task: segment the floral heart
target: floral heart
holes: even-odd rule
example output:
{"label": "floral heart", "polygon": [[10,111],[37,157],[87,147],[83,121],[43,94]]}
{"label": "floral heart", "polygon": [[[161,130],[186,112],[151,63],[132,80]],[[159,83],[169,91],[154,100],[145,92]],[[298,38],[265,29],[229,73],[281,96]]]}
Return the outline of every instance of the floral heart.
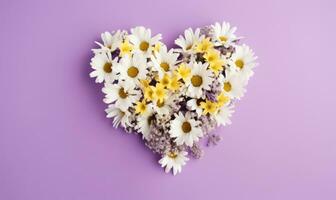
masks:
{"label": "floral heart", "polygon": [[107,118],[112,118],[113,127],[122,126],[126,131],[141,135],[147,147],[161,156],[159,162],[166,172],[173,171],[174,176],[179,172],[189,159],[189,155],[197,159],[201,157],[203,152],[199,141],[205,137],[208,141],[208,145],[215,144],[220,140],[220,136],[212,134],[211,130],[220,125],[224,126],[231,123],[230,118],[233,112],[234,103],[244,95],[246,86],[253,73],[257,58],[248,46],[240,43],[240,38],[235,35],[236,27],[231,27],[229,23],[224,22],[208,26],[194,31],[190,28],[184,31],[184,35],[179,36],[175,41],[177,48],[168,49],[161,41],[161,34],[152,36],[151,30],[140,26],[131,29],[130,34],[126,31],[105,32],[101,34],[102,43],[96,42],[99,48],[93,49],[94,57],[90,60],[93,71],[89,74],[98,83],[104,83],[102,91],[105,95],[104,101],[108,106],[106,110]]}

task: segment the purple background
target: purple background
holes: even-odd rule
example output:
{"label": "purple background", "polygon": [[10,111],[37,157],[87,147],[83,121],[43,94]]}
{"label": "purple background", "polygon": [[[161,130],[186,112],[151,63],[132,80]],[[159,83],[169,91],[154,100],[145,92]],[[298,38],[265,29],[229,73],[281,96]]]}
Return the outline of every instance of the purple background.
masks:
{"label": "purple background", "polygon": [[[65,0],[52,1],[36,0],[25,1],[11,0],[0,0],[0,56],[0,95],[0,200],[96,200],[127,199],[191,199],[269,200],[300,199],[311,200],[315,199],[336,200],[336,174],[335,87],[336,83],[335,48],[335,1],[319,0],[245,1],[239,0],[187,1],[173,0],[160,2],[147,0],[134,1],[88,0],[69,1]],[[254,49],[259,58],[255,76],[251,79],[246,96],[238,104],[230,126],[215,131],[223,136],[223,141],[216,147],[207,148],[203,159],[190,161],[181,174],[175,177],[164,173],[157,163],[157,158],[142,143],[138,137],[113,128],[110,121],[105,116],[100,89],[88,75],[91,49],[103,30],[128,29],[137,25],[147,26],[155,33],[162,33],[165,42],[171,45],[176,37],[186,28],[202,26],[225,19],[238,27],[238,35],[247,37],[244,41]]]}

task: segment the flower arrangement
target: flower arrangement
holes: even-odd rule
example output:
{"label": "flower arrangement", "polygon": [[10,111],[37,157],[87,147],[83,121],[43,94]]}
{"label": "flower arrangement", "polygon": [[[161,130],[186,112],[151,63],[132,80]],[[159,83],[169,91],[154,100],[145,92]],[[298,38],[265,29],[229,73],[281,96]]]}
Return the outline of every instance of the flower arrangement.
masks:
{"label": "flower arrangement", "polygon": [[235,35],[236,27],[231,27],[229,23],[223,22],[222,24],[218,23],[194,31],[190,28],[184,31],[184,35],[179,36],[175,41],[177,48],[168,49],[161,41],[161,34],[152,36],[151,30],[140,26],[131,29],[130,34],[126,31],[105,32],[101,34],[102,43],[96,42],[99,48],[92,50],[94,54],[90,64],[93,70],[90,75],[98,83],[104,83],[102,91],[105,95],[103,100],[107,105],[106,111],[107,118],[111,118],[114,127],[122,126],[126,131],[141,135],[147,147],[161,156],[159,162],[166,172],[172,171],[174,175],[178,174],[191,156],[197,159],[201,157],[203,152],[199,143],[202,138],[206,138],[209,144],[216,144],[221,138],[217,135],[211,134],[211,130],[220,125],[224,126],[231,123],[230,119],[236,101],[243,97],[249,80],[253,73],[253,69],[256,65],[256,57],[250,48],[244,44],[240,44],[240,38]]}

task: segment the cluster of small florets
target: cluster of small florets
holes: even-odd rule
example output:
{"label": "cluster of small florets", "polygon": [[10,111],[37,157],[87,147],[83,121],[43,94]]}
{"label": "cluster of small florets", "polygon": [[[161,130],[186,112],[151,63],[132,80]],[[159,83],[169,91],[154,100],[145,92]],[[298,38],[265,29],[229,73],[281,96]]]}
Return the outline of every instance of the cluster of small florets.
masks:
{"label": "cluster of small florets", "polygon": [[246,86],[253,73],[256,58],[250,48],[244,44],[239,44],[240,39],[235,34],[236,28],[225,22],[216,24],[194,31],[189,27],[174,43],[179,47],[168,50],[161,40],[161,34],[152,36],[151,30],[143,27],[135,27],[128,33],[127,31],[105,32],[101,34],[102,43],[97,42],[99,49],[93,49],[94,55],[90,63],[93,69],[90,75],[99,83],[104,83],[102,90],[105,95],[104,102],[108,105],[106,111],[108,118],[112,118],[113,125],[117,128],[120,124],[126,131],[140,134],[148,148],[162,157],[159,162],[166,172],[172,170],[174,175],[181,172],[182,167],[189,160],[188,154],[195,158],[200,158],[203,154],[199,141],[203,138],[208,138],[208,144],[216,144],[221,138],[217,135],[210,134],[211,130],[220,125],[224,126],[231,123],[230,118],[233,112],[234,102],[244,95]]}

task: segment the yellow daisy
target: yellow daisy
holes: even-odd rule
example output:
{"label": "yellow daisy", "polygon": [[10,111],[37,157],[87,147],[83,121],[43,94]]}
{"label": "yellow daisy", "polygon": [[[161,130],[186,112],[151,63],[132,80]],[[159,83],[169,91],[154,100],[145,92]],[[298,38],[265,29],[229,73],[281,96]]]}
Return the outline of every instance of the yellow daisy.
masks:
{"label": "yellow daisy", "polygon": [[149,80],[145,79],[141,80],[140,81],[142,88],[150,87],[149,86]]}
{"label": "yellow daisy", "polygon": [[131,53],[133,49],[133,45],[128,42],[130,41],[126,40],[125,41],[121,43],[120,48],[120,56],[122,57],[127,54],[130,55],[130,53]]}
{"label": "yellow daisy", "polygon": [[200,41],[196,46],[196,51],[199,52],[206,52],[210,50],[213,46],[213,44],[214,43],[210,42],[210,38],[206,38],[202,40],[201,39],[201,43]]}
{"label": "yellow daisy", "polygon": [[178,75],[186,82],[190,77],[191,73],[191,68],[189,68],[186,64],[182,63],[184,64],[180,64],[177,70]]}
{"label": "yellow daisy", "polygon": [[209,63],[209,68],[213,71],[216,76],[220,73],[219,72],[223,70],[224,60],[220,59],[213,61]]}
{"label": "yellow daisy", "polygon": [[143,100],[136,103],[135,113],[140,113],[142,116],[147,110],[147,104],[145,100]]}
{"label": "yellow daisy", "polygon": [[156,98],[159,102],[162,102],[165,98],[167,94],[166,90],[165,89],[163,84],[159,83],[158,83],[154,89],[154,94]]}
{"label": "yellow daisy", "polygon": [[205,114],[205,115],[209,113],[210,114],[215,114],[217,110],[217,104],[214,102],[207,100],[205,102],[201,102],[200,105],[200,106],[203,110],[203,114]]}
{"label": "yellow daisy", "polygon": [[166,73],[165,73],[162,79],[159,81],[161,85],[162,84],[164,87],[168,87],[170,83],[170,78],[168,74]]}
{"label": "yellow daisy", "polygon": [[224,92],[221,92],[217,97],[217,103],[218,107],[221,107],[226,104],[230,101],[230,97],[226,96]]}
{"label": "yellow daisy", "polygon": [[174,91],[179,90],[181,86],[181,82],[179,82],[179,79],[177,75],[173,75],[170,80],[170,82],[167,88],[172,91]]}
{"label": "yellow daisy", "polygon": [[207,50],[203,57],[205,58],[208,63],[210,63],[215,61],[219,59],[220,59],[220,52],[217,50],[213,49],[209,49],[208,52]]}
{"label": "yellow daisy", "polygon": [[147,86],[149,87],[145,87],[144,90],[144,99],[147,101],[153,101],[155,98],[155,87],[151,86]]}
{"label": "yellow daisy", "polygon": [[153,51],[155,52],[159,52],[161,48],[161,43],[159,42],[155,44],[154,47]]}

